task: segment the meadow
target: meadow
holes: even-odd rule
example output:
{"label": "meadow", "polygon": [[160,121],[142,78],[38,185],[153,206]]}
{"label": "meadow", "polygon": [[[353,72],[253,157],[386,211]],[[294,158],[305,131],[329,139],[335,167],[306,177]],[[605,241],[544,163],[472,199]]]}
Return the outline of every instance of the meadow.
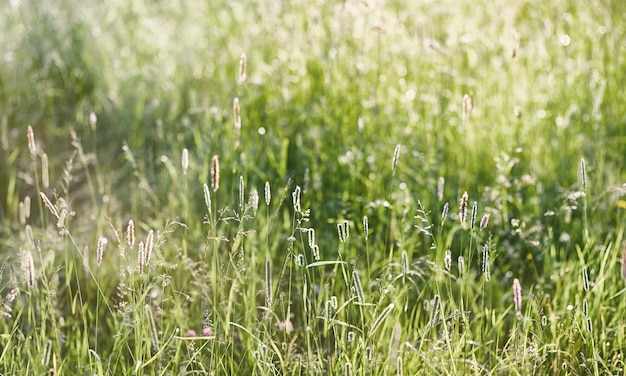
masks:
{"label": "meadow", "polygon": [[0,9],[0,356],[1,375],[623,375],[626,352],[626,106],[626,4],[618,0],[567,1],[297,0],[125,1],[11,0]]}

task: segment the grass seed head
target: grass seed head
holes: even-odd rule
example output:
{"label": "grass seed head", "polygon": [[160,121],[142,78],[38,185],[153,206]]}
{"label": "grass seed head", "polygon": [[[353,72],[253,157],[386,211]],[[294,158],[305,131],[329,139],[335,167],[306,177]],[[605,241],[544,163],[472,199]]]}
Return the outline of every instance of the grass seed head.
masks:
{"label": "grass seed head", "polygon": [[189,155],[187,147],[182,150],[181,163],[181,165],[183,173],[183,175],[186,175],[189,167]]}
{"label": "grass seed head", "polygon": [[365,303],[365,297],[361,282],[360,277],[357,271],[355,270],[354,270],[352,275],[353,279],[353,283],[355,291],[357,298],[357,302],[361,304]]}
{"label": "grass seed head", "polygon": [[241,126],[242,124],[241,119],[240,106],[239,99],[240,98],[236,97],[233,102],[234,124],[234,133],[235,147],[236,149],[239,145],[239,141]]}
{"label": "grass seed head", "polygon": [[516,312],[521,312],[522,308],[522,296],[521,287],[519,279],[515,278],[513,281],[513,298]]}
{"label": "grass seed head", "polygon": [[302,212],[301,207],[301,190],[300,186],[296,186],[294,192],[292,192],[292,199],[294,210],[297,214]]}
{"label": "grass seed head", "polygon": [[445,178],[442,176],[438,178],[437,195],[438,201],[443,201],[444,196],[445,184]]}
{"label": "grass seed head", "polygon": [[449,204],[450,203],[446,202],[443,207],[441,217],[441,222],[442,226],[443,224],[447,218],[449,211]]}
{"label": "grass seed head", "polygon": [[205,204],[207,208],[209,215],[210,215],[212,211],[211,204],[211,197],[209,188],[207,184],[205,182],[203,185],[203,189]]}
{"label": "grass seed head", "polygon": [[489,220],[490,216],[489,214],[484,214],[480,222],[480,223],[479,227],[481,231],[485,229],[488,225]]}
{"label": "grass seed head", "polygon": [[34,287],[36,283],[36,275],[33,256],[31,252],[27,251],[24,255],[23,261],[23,265],[22,265],[26,282],[29,287]]}
{"label": "grass seed head", "polygon": [[364,216],[363,219],[363,228],[365,240],[367,240],[368,239],[369,231],[368,217],[366,216]]}
{"label": "grass seed head", "polygon": [[490,276],[491,278],[490,271],[489,249],[489,248],[488,244],[485,244],[482,249],[482,259],[481,270],[484,276],[485,280],[486,281],[490,281]]}
{"label": "grass seed head", "polygon": [[211,168],[211,187],[214,192],[215,192],[219,189],[220,181],[220,171],[219,158],[216,154],[212,157]]}
{"label": "grass seed head", "polygon": [[459,256],[457,261],[457,265],[459,276],[460,277],[464,274],[465,270],[465,263],[464,258],[463,256]]}
{"label": "grass seed head", "polygon": [[57,220],[61,220],[57,210],[47,196],[42,192],[40,192],[40,196],[43,202],[46,207]]}
{"label": "grass seed head", "polygon": [[430,326],[433,327],[438,323],[439,319],[439,311],[441,302],[440,301],[440,297],[438,294],[434,296],[431,307],[429,323]]}
{"label": "grass seed head", "polygon": [[583,284],[583,288],[585,292],[588,292],[589,290],[589,279],[587,267],[583,267],[582,270]]}
{"label": "grass seed head", "polygon": [[477,205],[478,205],[476,201],[474,201],[472,207],[472,209],[470,219],[470,230],[474,231],[474,227],[477,215]]}
{"label": "grass seed head", "polygon": [[31,198],[30,196],[26,196],[23,201],[24,205],[25,213],[26,220],[30,218],[31,208]]}
{"label": "grass seed head", "polygon": [[27,133],[28,147],[31,155],[36,155],[37,151],[37,149],[35,139],[34,132],[31,125],[29,125],[27,129]]}
{"label": "grass seed head", "polygon": [[96,130],[97,122],[97,116],[93,111],[91,112],[90,112],[88,120],[91,128],[94,132]]}
{"label": "grass seed head", "polygon": [[42,186],[45,190],[49,188],[49,166],[48,157],[47,153],[42,153],[41,157],[42,169]]}
{"label": "grass seed head", "polygon": [[239,64],[238,83],[240,84],[244,83],[246,79],[246,75],[247,57],[246,53],[242,53],[240,59]]}
{"label": "grass seed head", "polygon": [[265,202],[267,206],[269,206],[271,202],[271,190],[269,181],[266,181],[265,184],[264,190]]}
{"label": "grass seed head", "polygon": [[240,176],[239,179],[239,203],[240,211],[243,211],[245,203],[244,181],[244,180],[243,176]]}
{"label": "grass seed head", "polygon": [[259,194],[257,190],[253,189],[250,194],[249,199],[249,203],[253,211],[253,215],[256,216],[258,211],[259,201]]}
{"label": "grass seed head", "polygon": [[143,242],[140,242],[138,246],[138,272],[139,274],[143,274],[145,263],[146,265],[146,260],[145,247]]}
{"label": "grass seed head", "polygon": [[452,259],[451,250],[447,250],[445,254],[444,261],[444,266],[446,270],[446,271],[450,271],[452,262]]}
{"label": "grass seed head", "polygon": [[406,250],[403,250],[401,254],[401,269],[403,277],[407,276],[409,271],[409,263],[408,254]]}
{"label": "grass seed head", "polygon": [[135,240],[135,231],[134,220],[130,219],[127,226],[127,243],[130,249],[134,248]]}
{"label": "grass seed head", "polygon": [[18,205],[18,216],[19,222],[21,225],[25,225],[26,223],[26,212],[25,205],[23,201],[20,201]]}
{"label": "grass seed head", "polygon": [[468,193],[464,192],[460,200],[460,204],[459,209],[460,207],[459,214],[460,223],[465,224],[467,220],[467,211],[468,197]]}
{"label": "grass seed head", "polygon": [[316,243],[315,240],[315,230],[312,228],[311,228],[307,230],[308,236],[308,243],[310,248],[313,248]]}
{"label": "grass seed head", "polygon": [[585,161],[584,159],[581,159],[580,164],[580,174],[581,188],[584,195],[586,193],[587,183],[587,177]]}
{"label": "grass seed head", "polygon": [[395,306],[394,303],[390,303],[388,306],[383,309],[383,310],[375,320],[369,332],[370,336],[374,335],[381,325],[387,318],[390,314]]}
{"label": "grass seed head", "polygon": [[154,250],[154,231],[150,230],[147,236],[145,246],[145,262],[148,263],[150,262],[153,256]]}
{"label": "grass seed head", "polygon": [[395,175],[397,165],[399,157],[400,151],[400,145],[396,145],[395,150],[394,148],[394,153],[392,161],[392,175]]}
{"label": "grass seed head", "polygon": [[96,256],[97,265],[98,267],[101,265],[103,258],[103,254],[105,245],[108,243],[107,238],[101,235],[98,239],[97,243]]}
{"label": "grass seed head", "polygon": [[265,295],[266,307],[269,308],[272,306],[272,281],[271,268],[271,264],[269,259],[266,259],[265,266]]}

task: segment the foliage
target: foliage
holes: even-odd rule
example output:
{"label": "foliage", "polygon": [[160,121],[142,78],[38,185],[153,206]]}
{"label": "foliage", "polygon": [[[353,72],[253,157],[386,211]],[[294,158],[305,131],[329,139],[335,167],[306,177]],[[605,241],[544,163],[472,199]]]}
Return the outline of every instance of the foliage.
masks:
{"label": "foliage", "polygon": [[626,81],[624,7],[619,1],[578,3],[523,0],[513,3],[381,0],[332,2],[289,1],[89,2],[62,0],[33,3],[15,0],[0,11],[0,42],[5,46],[0,76],[0,225],[0,368],[3,374],[220,374],[613,374],[622,373],[626,335],[623,274],[625,260],[626,180],[622,166],[626,148],[621,91]]}

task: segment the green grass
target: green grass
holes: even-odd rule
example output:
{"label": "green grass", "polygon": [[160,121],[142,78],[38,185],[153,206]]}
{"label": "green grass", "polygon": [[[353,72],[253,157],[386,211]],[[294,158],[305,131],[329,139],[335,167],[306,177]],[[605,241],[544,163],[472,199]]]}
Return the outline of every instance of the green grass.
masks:
{"label": "green grass", "polygon": [[[202,2],[57,0],[37,4],[15,0],[0,10],[0,42],[3,47],[0,86],[0,374],[157,375],[189,374],[320,375],[479,374],[594,375],[623,373],[626,342],[624,265],[626,217],[626,113],[623,107],[626,66],[626,7],[619,1],[516,1],[511,4],[482,1],[221,1]],[[235,131],[235,102],[240,105],[241,131]],[[239,79],[241,53],[246,53],[245,79]],[[30,150],[27,126],[32,126],[36,146]],[[189,167],[182,169],[183,149],[188,151]],[[219,188],[212,172],[219,169]]]}

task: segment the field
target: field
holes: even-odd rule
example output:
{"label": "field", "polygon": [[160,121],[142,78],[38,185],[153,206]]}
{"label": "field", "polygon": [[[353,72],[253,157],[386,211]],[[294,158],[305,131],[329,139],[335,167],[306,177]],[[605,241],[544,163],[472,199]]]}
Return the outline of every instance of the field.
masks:
{"label": "field", "polygon": [[626,22],[626,4],[619,0],[555,1],[264,0],[148,1],[11,0],[0,9],[0,334],[0,375],[585,375],[624,374],[626,350]]}

